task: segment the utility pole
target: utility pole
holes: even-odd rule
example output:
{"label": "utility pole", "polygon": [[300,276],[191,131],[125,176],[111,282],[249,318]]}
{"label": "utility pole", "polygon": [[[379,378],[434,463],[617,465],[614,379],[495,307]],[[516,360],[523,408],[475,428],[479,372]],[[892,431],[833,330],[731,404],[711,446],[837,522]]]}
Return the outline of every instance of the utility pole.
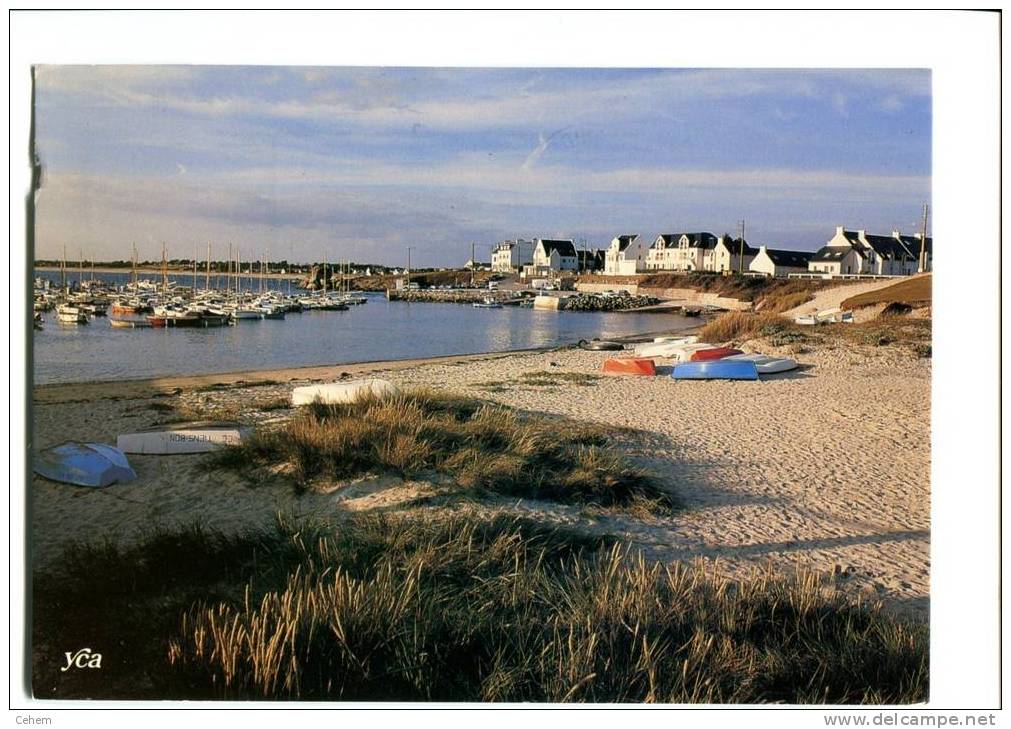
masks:
{"label": "utility pole", "polygon": [[743,218],[740,222],[740,230],[739,253],[739,273],[743,274],[744,256],[744,239],[745,221]]}
{"label": "utility pole", "polygon": [[927,235],[927,224],[929,208],[929,204],[924,204],[923,213],[923,217],[921,233],[921,243],[918,267],[918,273],[923,273],[926,269],[926,257]]}

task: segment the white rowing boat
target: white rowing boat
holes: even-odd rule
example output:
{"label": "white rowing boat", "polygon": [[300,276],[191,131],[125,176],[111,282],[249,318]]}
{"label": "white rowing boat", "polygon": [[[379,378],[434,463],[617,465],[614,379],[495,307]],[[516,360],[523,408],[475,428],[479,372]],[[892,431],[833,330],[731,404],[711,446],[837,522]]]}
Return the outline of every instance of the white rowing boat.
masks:
{"label": "white rowing boat", "polygon": [[247,431],[236,422],[191,422],[152,427],[133,433],[118,435],[117,440],[117,447],[125,453],[152,455],[165,455],[190,454],[208,452],[222,446],[240,444]]}
{"label": "white rowing boat", "polygon": [[363,397],[374,397],[378,398],[396,396],[400,391],[398,387],[389,381],[381,379],[362,379],[350,381],[299,387],[295,388],[292,393],[292,405],[297,406],[307,405],[317,401],[326,404],[341,404],[352,403]]}
{"label": "white rowing boat", "polygon": [[755,354],[743,354],[730,356],[723,359],[735,361],[749,361],[754,363],[759,374],[774,374],[793,370],[798,368],[798,363],[793,359],[754,353]]}

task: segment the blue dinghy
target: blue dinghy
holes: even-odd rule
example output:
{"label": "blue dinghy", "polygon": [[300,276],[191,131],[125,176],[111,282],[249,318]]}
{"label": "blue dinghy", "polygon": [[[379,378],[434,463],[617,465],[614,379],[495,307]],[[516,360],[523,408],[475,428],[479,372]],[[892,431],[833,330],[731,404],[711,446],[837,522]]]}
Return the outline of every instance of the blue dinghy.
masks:
{"label": "blue dinghy", "polygon": [[755,363],[751,361],[720,359],[718,360],[700,361],[680,363],[675,366],[671,376],[677,380],[699,380],[718,379],[741,380],[758,380],[758,372]]}
{"label": "blue dinghy", "polygon": [[40,475],[51,480],[84,486],[99,487],[131,481],[137,477],[123,452],[117,448],[97,443],[71,443],[62,444],[36,453],[33,460],[33,470]]}

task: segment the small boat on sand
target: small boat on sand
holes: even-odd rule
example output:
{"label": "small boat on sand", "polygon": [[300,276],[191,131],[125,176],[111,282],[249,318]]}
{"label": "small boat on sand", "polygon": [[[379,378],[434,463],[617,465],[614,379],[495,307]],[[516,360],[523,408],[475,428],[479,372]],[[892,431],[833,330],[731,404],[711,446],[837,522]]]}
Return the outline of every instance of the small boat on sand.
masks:
{"label": "small boat on sand", "polygon": [[642,344],[635,349],[636,356],[643,357],[671,357],[681,352],[682,348],[698,344],[698,336],[685,336],[679,337],[660,338],[651,343]]}
{"label": "small boat on sand", "polygon": [[694,351],[691,355],[689,361],[701,361],[718,360],[730,356],[744,354],[741,350],[732,348],[722,347],[713,347]]}
{"label": "small boat on sand", "polygon": [[293,390],[291,398],[293,406],[299,406],[308,405],[318,401],[323,404],[343,404],[352,403],[364,397],[374,397],[379,398],[397,396],[400,392],[399,388],[391,382],[381,379],[362,379],[343,382],[298,387]]}
{"label": "small boat on sand", "polygon": [[685,343],[672,342],[668,343],[660,343],[648,344],[638,348],[635,351],[636,356],[643,357],[668,358],[677,361],[688,361],[694,352],[701,350],[713,348],[713,344],[705,343]]}
{"label": "small boat on sand", "polygon": [[82,486],[102,487],[117,483],[125,483],[135,479],[136,475],[122,451],[104,444],[68,442],[36,453],[33,459],[33,468],[34,472],[50,480]]}
{"label": "small boat on sand", "polygon": [[618,351],[624,349],[624,345],[619,342],[595,339],[593,340],[580,340],[578,346],[582,349],[590,351]]}
{"label": "small boat on sand", "polygon": [[624,375],[655,376],[656,372],[655,364],[652,359],[640,358],[612,358],[605,361],[603,365],[603,372],[607,374]]}
{"label": "small boat on sand", "polygon": [[246,429],[234,422],[199,421],[151,427],[134,433],[122,434],[117,437],[117,447],[125,453],[152,455],[165,455],[188,454],[208,452],[225,445],[238,445],[246,435]]}
{"label": "small boat on sand", "polygon": [[774,374],[793,370],[798,368],[798,363],[794,360],[790,358],[778,357],[760,354],[741,354],[728,357],[722,361],[749,361],[754,363],[759,374]]}
{"label": "small boat on sand", "polygon": [[754,362],[720,359],[718,360],[700,361],[680,363],[675,366],[671,376],[676,380],[702,380],[717,379],[740,380],[758,380],[758,372]]}

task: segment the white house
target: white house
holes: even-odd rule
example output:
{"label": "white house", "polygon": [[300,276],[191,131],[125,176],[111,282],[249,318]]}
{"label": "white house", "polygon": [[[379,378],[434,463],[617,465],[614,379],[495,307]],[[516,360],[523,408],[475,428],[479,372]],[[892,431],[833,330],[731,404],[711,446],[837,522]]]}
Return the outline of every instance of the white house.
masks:
{"label": "white house", "polygon": [[749,266],[749,271],[766,275],[771,277],[786,276],[792,273],[808,272],[808,264],[814,254],[810,252],[792,251],[770,249],[762,245]]}
{"label": "white house", "polygon": [[518,271],[524,266],[533,264],[534,241],[530,240],[517,239],[502,241],[493,249],[492,258],[492,271],[506,273]]}
{"label": "white house", "polygon": [[645,259],[649,249],[641,238],[636,234],[630,235],[619,235],[612,239],[610,247],[606,250],[604,272],[607,275],[633,275],[645,270]]}
{"label": "white house", "polygon": [[719,239],[712,234],[705,231],[695,233],[660,234],[647,253],[645,270],[689,271],[696,270],[713,270],[713,252]]}
{"label": "white house", "polygon": [[578,256],[572,240],[535,239],[532,264],[523,267],[524,276],[539,276],[561,271],[578,271]]}
{"label": "white house", "polygon": [[717,240],[711,259],[711,268],[703,269],[720,272],[725,271],[747,271],[757,255],[758,251],[739,238],[735,239],[722,234]]}
{"label": "white house", "polygon": [[[856,274],[869,275],[908,275],[917,272],[920,252],[920,236],[904,236],[894,230],[891,236],[869,235],[865,230],[851,231],[837,225],[835,235],[812,257],[808,267],[808,271],[836,275]],[[928,237],[926,243],[926,270],[931,270],[932,239]]]}

